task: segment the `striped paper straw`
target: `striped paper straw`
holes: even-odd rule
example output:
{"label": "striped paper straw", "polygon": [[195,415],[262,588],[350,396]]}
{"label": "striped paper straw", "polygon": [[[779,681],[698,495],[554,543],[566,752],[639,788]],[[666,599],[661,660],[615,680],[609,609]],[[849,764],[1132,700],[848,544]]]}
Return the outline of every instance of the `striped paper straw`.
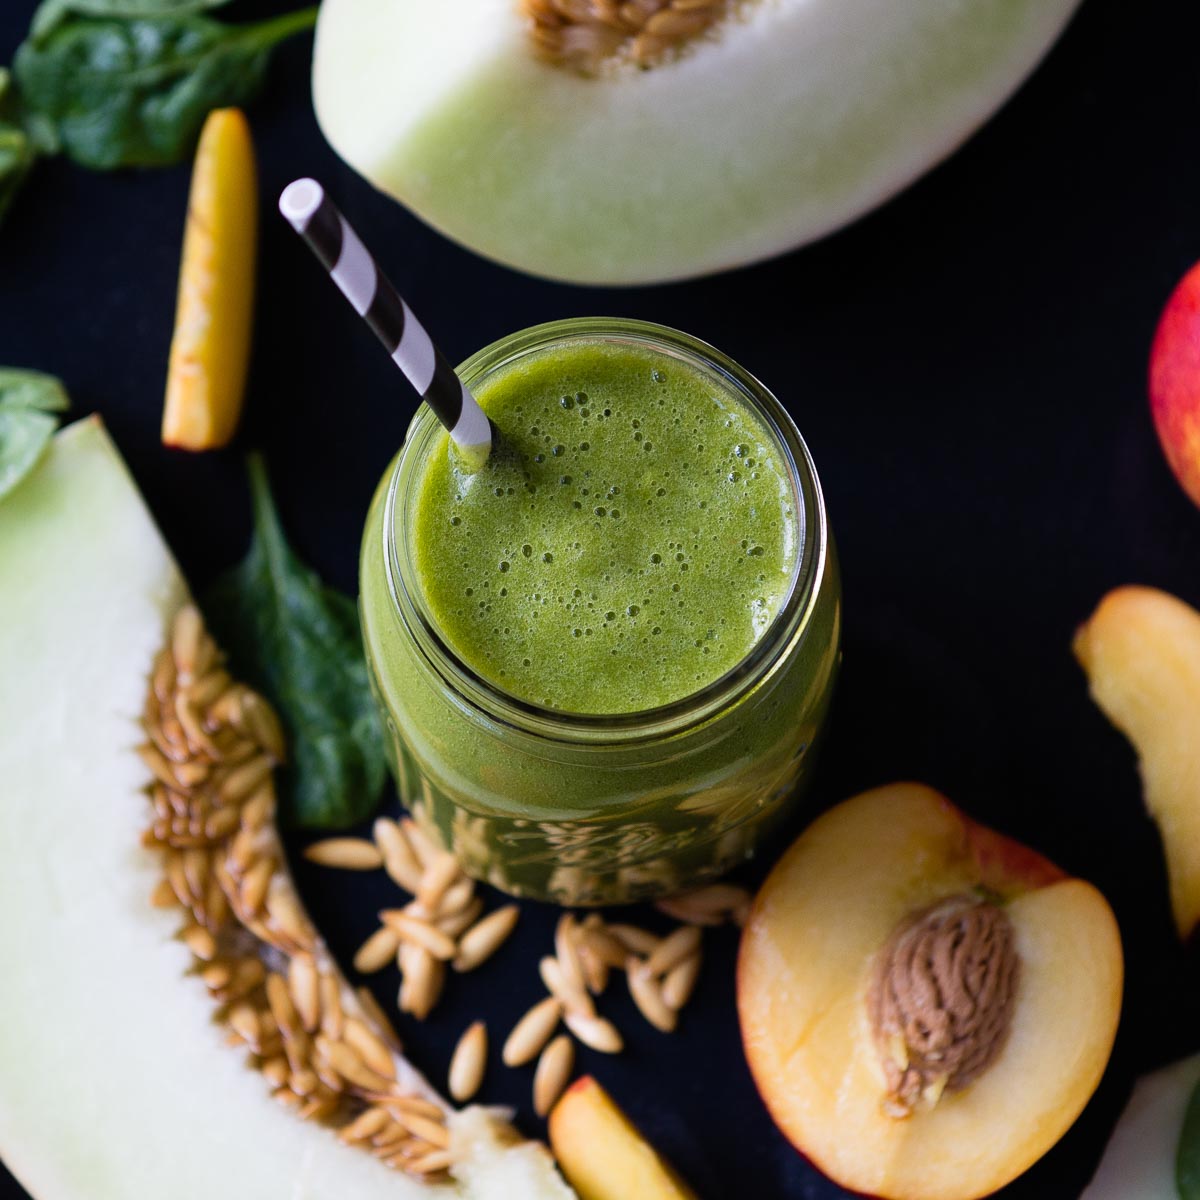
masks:
{"label": "striped paper straw", "polygon": [[359,315],[365,319],[414,388],[439,419],[471,469],[478,470],[486,460],[492,444],[492,425],[472,394],[467,389],[319,183],[307,178],[294,181],[283,192],[278,203],[282,214],[307,243]]}

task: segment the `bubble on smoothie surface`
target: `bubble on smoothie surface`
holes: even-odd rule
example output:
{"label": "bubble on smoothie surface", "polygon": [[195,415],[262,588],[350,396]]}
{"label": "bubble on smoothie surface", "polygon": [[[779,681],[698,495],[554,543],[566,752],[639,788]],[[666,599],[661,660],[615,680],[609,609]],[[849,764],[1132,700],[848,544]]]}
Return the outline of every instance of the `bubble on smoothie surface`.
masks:
{"label": "bubble on smoothie surface", "polygon": [[520,699],[582,713],[622,713],[670,703],[715,680],[739,662],[767,630],[787,595],[798,538],[787,470],[760,421],[700,371],[650,350],[575,343],[511,363],[477,389],[478,398],[510,446],[472,477],[459,474],[443,436],[423,465],[412,533],[418,579],[434,619],[453,648],[474,669]]}

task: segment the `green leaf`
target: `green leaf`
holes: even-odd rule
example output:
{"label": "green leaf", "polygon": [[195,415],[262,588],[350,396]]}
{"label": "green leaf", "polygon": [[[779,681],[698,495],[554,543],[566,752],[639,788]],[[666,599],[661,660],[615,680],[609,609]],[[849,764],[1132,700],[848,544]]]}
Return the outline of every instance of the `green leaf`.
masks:
{"label": "green leaf", "polygon": [[27,120],[49,124],[64,152],[81,165],[101,170],[134,165],[165,165],[183,160],[190,154],[207,113],[215,107],[246,105],[261,87],[271,50],[282,40],[315,24],[316,9],[307,9],[254,24],[231,26],[191,12],[133,18],[62,13],[44,36],[27,40],[17,51],[14,70]]}
{"label": "green leaf", "polygon": [[69,400],[60,380],[40,372],[0,367],[0,500],[17,486],[39,460],[59,423],[52,414],[69,408]]}
{"label": "green leaf", "polygon": [[0,410],[13,408],[36,409],[45,412],[63,412],[70,408],[70,400],[60,380],[53,376],[38,371],[10,368],[0,368]]}
{"label": "green leaf", "polygon": [[248,463],[254,515],[254,535],[245,561],[212,586],[204,606],[212,631],[228,651],[236,671],[274,703],[289,737],[290,766],[284,777],[283,810],[290,823],[313,829],[342,828],[368,817],[376,807],[387,773],[382,730],[371,693],[355,602],[327,586],[295,556],[285,540],[261,458],[253,454]]}
{"label": "green leaf", "polygon": [[36,153],[28,135],[23,129],[0,121],[0,222],[2,222],[26,178],[36,158]]}
{"label": "green leaf", "polygon": [[24,181],[37,156],[37,148],[21,122],[9,72],[6,68],[0,68],[0,223],[2,221]]}
{"label": "green leaf", "polygon": [[1200,1200],[1200,1084],[1198,1084],[1189,1099],[1179,1140],[1176,1158],[1176,1185],[1180,1200]]}
{"label": "green leaf", "polygon": [[154,16],[178,16],[220,7],[230,0],[43,0],[35,12],[31,25],[30,35],[33,40],[42,40],[70,15],[104,16],[124,18]]}

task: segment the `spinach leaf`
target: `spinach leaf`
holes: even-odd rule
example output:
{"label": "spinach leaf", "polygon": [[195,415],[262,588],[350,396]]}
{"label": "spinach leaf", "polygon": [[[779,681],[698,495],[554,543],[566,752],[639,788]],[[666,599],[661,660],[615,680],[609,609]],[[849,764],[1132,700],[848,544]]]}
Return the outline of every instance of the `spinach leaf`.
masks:
{"label": "spinach leaf", "polygon": [[285,540],[260,455],[251,455],[248,465],[254,515],[254,536],[244,562],[212,586],[204,606],[212,631],[229,652],[236,671],[272,700],[289,736],[290,766],[283,779],[282,810],[290,822],[305,828],[342,828],[372,814],[387,775],[382,729],[371,695],[355,602],[327,586],[295,556]]}
{"label": "spinach leaf", "polygon": [[69,400],[60,380],[37,371],[0,368],[0,499],[13,490],[39,460],[58,424],[58,418],[52,414],[69,408]]}
{"label": "spinach leaf", "polygon": [[11,78],[7,69],[0,67],[0,223],[23,183],[36,157],[36,149],[28,133],[20,121],[11,84]]}
{"label": "spinach leaf", "polygon": [[1176,1186],[1180,1200],[1200,1200],[1200,1083],[1192,1093],[1188,1103],[1178,1145],[1176,1160]]}
{"label": "spinach leaf", "polygon": [[12,368],[0,368],[0,408],[11,409],[34,409],[46,412],[65,412],[70,406],[69,398],[60,380],[53,376],[38,371]]}
{"label": "spinach leaf", "polygon": [[23,183],[35,159],[35,154],[28,135],[18,126],[0,120],[0,221],[2,221]]}
{"label": "spinach leaf", "polygon": [[123,18],[188,14],[222,6],[230,0],[43,0],[35,12],[31,25],[30,36],[34,41],[44,39],[55,27],[72,14],[81,15],[118,17]]}
{"label": "spinach leaf", "polygon": [[260,88],[272,49],[285,38],[313,26],[317,10],[306,9],[254,24],[231,26],[194,13],[136,17],[63,14],[44,36],[27,40],[18,50],[13,67],[25,111],[51,125],[64,152],[77,163],[98,170],[134,165],[164,165],[180,161],[191,151],[206,114],[215,107],[246,104]]}

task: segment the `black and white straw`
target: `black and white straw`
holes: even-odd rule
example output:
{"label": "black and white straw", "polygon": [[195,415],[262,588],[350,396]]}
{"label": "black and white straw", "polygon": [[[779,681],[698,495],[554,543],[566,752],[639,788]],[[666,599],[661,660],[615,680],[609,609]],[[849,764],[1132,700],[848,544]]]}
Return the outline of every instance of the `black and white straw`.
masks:
{"label": "black and white straw", "polygon": [[471,392],[466,388],[320,184],[308,177],[289,184],[278,201],[281,213],[307,243],[359,315],[363,317],[425,403],[429,405],[467,461],[476,469],[484,463],[492,443],[491,424]]}

